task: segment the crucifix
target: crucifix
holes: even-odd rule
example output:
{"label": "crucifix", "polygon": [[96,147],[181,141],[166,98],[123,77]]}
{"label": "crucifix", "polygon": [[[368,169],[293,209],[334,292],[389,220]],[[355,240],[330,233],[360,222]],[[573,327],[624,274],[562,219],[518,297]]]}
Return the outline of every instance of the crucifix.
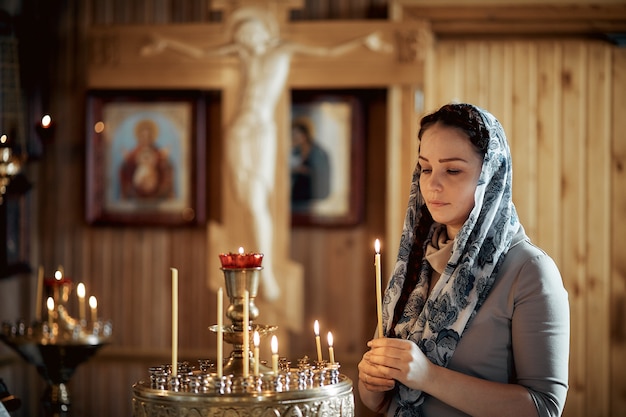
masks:
{"label": "crucifix", "polygon": [[275,313],[269,320],[291,328],[299,328],[303,309],[303,270],[287,258],[290,221],[288,156],[289,144],[289,102],[288,91],[290,87],[319,87],[323,88],[378,87],[393,84],[416,84],[422,77],[419,42],[424,32],[424,23],[366,21],[357,22],[287,23],[287,14],[290,8],[301,7],[302,0],[248,1],[213,1],[212,6],[223,11],[223,23],[219,25],[172,25],[151,27],[149,33],[145,27],[123,27],[92,33],[93,56],[88,82],[91,87],[123,87],[127,82],[134,88],[204,88],[221,90],[224,122],[221,196],[211,195],[221,201],[222,219],[210,221],[207,229],[209,280],[214,289],[220,286],[218,253],[235,250],[239,247],[265,253],[260,304],[264,300],[269,304],[261,309]]}

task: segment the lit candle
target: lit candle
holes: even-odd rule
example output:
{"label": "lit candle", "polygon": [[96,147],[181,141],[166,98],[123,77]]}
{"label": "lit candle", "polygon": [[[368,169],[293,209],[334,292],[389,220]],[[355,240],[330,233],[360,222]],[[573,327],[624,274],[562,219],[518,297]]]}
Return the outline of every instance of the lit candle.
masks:
{"label": "lit candle", "polygon": [[278,374],[278,343],[276,335],[273,335],[271,340],[272,362],[272,370],[274,374]]}
{"label": "lit candle", "polygon": [[333,336],[331,332],[329,331],[327,335],[327,339],[329,348],[329,358],[330,364],[334,364],[335,361],[334,356],[333,340]]}
{"label": "lit candle", "polygon": [[375,241],[375,252],[376,250],[375,259],[376,281],[377,312],[378,320],[378,336],[383,337],[382,307],[382,290],[381,273],[380,250],[380,243],[377,238]]}
{"label": "lit candle", "polygon": [[63,278],[63,271],[62,266],[59,266],[57,270],[54,275],[56,282],[54,286],[54,289],[53,294],[55,302],[57,302],[60,298],[61,294],[60,285]]}
{"label": "lit candle", "polygon": [[321,344],[319,331],[319,324],[318,320],[315,320],[314,325],[314,329],[316,345],[317,357],[318,362],[322,362],[322,357]]}
{"label": "lit candle", "polygon": [[217,373],[219,378],[222,378],[223,374],[223,288],[219,287],[217,294]]}
{"label": "lit candle", "polygon": [[250,339],[249,334],[249,291],[245,289],[244,293],[243,308],[243,377],[246,378],[249,376],[249,350],[250,352],[249,343]]}
{"label": "lit candle", "polygon": [[255,330],[253,334],[254,354],[254,376],[259,376],[259,351],[260,337],[258,331]]}
{"label": "lit candle", "polygon": [[172,353],[172,365],[171,372],[172,376],[177,376],[178,362],[177,360],[178,356],[178,287],[178,270],[175,268],[171,268],[172,280]]}
{"label": "lit candle", "polygon": [[77,294],[79,302],[79,317],[81,322],[86,320],[86,316],[85,295],[86,295],[85,286],[82,282],[77,285]]}
{"label": "lit candle", "polygon": [[44,270],[43,266],[39,266],[38,270],[38,274],[36,294],[36,302],[35,317],[37,322],[40,322],[42,317],[43,294],[43,290]]}
{"label": "lit candle", "polygon": [[53,332],[53,320],[55,304],[54,300],[52,297],[48,297],[47,301],[48,317],[48,321],[50,334],[54,333]]}
{"label": "lit candle", "polygon": [[97,300],[95,296],[90,296],[89,299],[89,304],[91,312],[91,319],[92,323],[96,323],[97,321]]}

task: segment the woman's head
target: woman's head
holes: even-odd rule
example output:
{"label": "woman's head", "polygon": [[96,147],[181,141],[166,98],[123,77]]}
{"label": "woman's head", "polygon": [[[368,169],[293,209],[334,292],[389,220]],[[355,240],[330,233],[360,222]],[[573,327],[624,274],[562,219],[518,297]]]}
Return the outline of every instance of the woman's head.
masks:
{"label": "woman's head", "polygon": [[449,104],[445,105],[433,113],[425,116],[421,119],[418,137],[421,140],[425,132],[433,126],[438,124],[459,129],[465,133],[477,152],[482,156],[486,154],[489,141],[489,134],[479,110],[472,104]]}

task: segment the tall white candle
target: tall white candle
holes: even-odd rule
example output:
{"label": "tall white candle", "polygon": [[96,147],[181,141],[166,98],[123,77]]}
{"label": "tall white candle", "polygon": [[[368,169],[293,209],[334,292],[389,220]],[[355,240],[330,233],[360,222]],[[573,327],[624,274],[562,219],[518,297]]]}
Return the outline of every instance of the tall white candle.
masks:
{"label": "tall white candle", "polygon": [[250,350],[249,345],[250,340],[249,331],[249,291],[245,289],[244,293],[243,308],[243,377],[246,378],[249,376],[249,354]]}
{"label": "tall white candle", "polygon": [[272,370],[274,374],[278,374],[278,343],[276,335],[272,335],[271,341],[272,361]]}
{"label": "tall white candle", "polygon": [[171,268],[172,278],[172,353],[172,367],[171,372],[172,376],[176,376],[178,368],[178,270],[175,268]]}
{"label": "tall white candle", "polygon": [[220,379],[223,375],[223,288],[219,287],[217,294],[217,361],[217,374]]}
{"label": "tall white candle", "polygon": [[82,282],[77,285],[77,293],[79,304],[79,318],[81,322],[86,320],[86,312],[85,297],[86,293],[85,286]]}
{"label": "tall white candle", "polygon": [[259,365],[260,357],[259,353],[260,337],[259,332],[255,330],[253,334],[254,354],[254,376],[259,376]]}
{"label": "tall white candle", "polygon": [[322,362],[322,356],[321,345],[319,324],[318,320],[315,320],[314,325],[314,329],[316,346],[317,358],[318,362]]}
{"label": "tall white candle", "polygon": [[91,311],[91,319],[92,323],[96,323],[97,321],[97,300],[95,296],[90,296],[89,299],[89,303]]}
{"label": "tall white candle", "polygon": [[43,290],[44,270],[43,266],[39,266],[38,270],[37,287],[36,292],[35,317],[37,322],[40,322],[42,317],[43,295]]}
{"label": "tall white candle", "polygon": [[382,290],[381,273],[380,250],[380,242],[377,238],[375,241],[375,252],[376,250],[375,259],[376,281],[377,312],[378,322],[377,326],[378,330],[378,337],[383,337],[382,307]]}
{"label": "tall white candle", "polygon": [[333,341],[333,336],[331,332],[329,331],[327,335],[328,346],[329,352],[329,358],[330,364],[334,364],[335,362],[334,352]]}

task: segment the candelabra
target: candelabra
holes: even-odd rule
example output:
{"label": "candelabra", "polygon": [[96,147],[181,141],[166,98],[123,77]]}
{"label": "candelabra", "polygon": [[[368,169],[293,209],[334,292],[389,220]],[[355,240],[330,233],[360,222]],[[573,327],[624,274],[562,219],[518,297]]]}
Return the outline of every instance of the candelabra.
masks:
{"label": "candelabra", "polygon": [[13,323],[3,322],[0,334],[0,339],[30,364],[34,365],[47,385],[41,400],[45,417],[62,417],[69,416],[71,402],[68,384],[76,368],[86,361],[102,347],[109,343],[112,336],[112,326],[110,322],[99,320],[93,317],[90,322],[83,318],[77,319],[71,316],[66,307],[71,287],[71,281],[66,278],[49,280],[52,284],[47,286],[50,291],[48,317],[48,321],[36,320],[29,326],[23,319]]}
{"label": "candelabra", "polygon": [[340,364],[323,360],[311,361],[308,357],[300,358],[294,367],[287,358],[278,357],[276,346],[272,346],[272,367],[267,366],[248,348],[251,335],[256,331],[259,337],[271,335],[278,326],[254,324],[260,313],[255,303],[261,270],[260,261],[255,264],[229,264],[222,260],[226,291],[230,303],[225,314],[231,321],[230,325],[213,325],[209,329],[217,334],[222,330],[224,342],[232,345],[233,349],[227,361],[223,361],[218,353],[217,361],[226,362],[221,370],[219,364],[209,359],[199,359],[195,366],[185,362],[179,364],[174,371],[170,363],[149,368],[149,380],[142,380],[133,385],[133,417],[155,417],[165,415],[196,415],[220,417],[253,417],[299,416],[304,417],[323,416],[354,417],[354,401],[352,380],[339,372]]}

